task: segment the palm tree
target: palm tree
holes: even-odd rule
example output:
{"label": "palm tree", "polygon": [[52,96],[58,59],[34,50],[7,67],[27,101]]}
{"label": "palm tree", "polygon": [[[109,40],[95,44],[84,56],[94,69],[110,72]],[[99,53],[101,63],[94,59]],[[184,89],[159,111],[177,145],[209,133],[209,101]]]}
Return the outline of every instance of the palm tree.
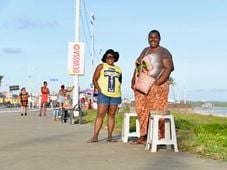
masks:
{"label": "palm tree", "polygon": [[4,76],[0,75],[0,85],[1,87],[1,83]]}
{"label": "palm tree", "polygon": [[170,85],[171,91],[172,89],[174,100],[174,104],[176,101],[176,97],[175,93],[174,88],[176,85],[175,79],[173,77],[169,77]]}

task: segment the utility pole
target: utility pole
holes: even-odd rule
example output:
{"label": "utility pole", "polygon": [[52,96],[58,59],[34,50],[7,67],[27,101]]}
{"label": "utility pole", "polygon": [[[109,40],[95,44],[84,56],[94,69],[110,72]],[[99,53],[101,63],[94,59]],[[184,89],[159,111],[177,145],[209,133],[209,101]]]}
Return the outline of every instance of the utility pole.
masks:
{"label": "utility pole", "polygon": [[91,28],[91,36],[90,34],[91,40],[91,48],[92,46],[91,55],[91,80],[90,89],[91,89],[93,90],[89,90],[91,91],[91,99],[92,109],[93,107],[94,93],[93,89],[94,90],[94,87],[92,79],[93,78],[94,68],[94,25],[95,17],[93,13],[91,12],[87,12],[90,14],[91,20],[90,18]]}
{"label": "utility pole", "polygon": [[[75,42],[79,42],[80,40],[80,0],[76,0],[76,6],[75,10],[76,8],[75,15]],[[74,86],[75,86],[73,90],[73,106],[76,106],[74,105],[78,104],[79,100],[79,77],[78,75],[74,75],[73,79],[74,81]]]}
{"label": "utility pole", "polygon": [[91,36],[92,44],[91,42],[92,48],[92,52],[91,50],[92,54],[91,53],[92,56],[92,64],[91,62],[92,66],[92,70],[91,70],[93,74],[94,70],[94,25],[95,17],[93,13],[89,13],[91,14],[91,21],[90,19],[91,25]]}

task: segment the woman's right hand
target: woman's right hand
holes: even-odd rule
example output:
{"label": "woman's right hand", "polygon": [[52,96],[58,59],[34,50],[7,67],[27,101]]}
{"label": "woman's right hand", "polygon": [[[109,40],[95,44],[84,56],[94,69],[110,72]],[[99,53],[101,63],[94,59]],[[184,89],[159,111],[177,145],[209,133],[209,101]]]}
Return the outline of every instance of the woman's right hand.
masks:
{"label": "woman's right hand", "polygon": [[98,91],[99,94],[101,91],[101,90],[99,86],[95,89]]}
{"label": "woman's right hand", "polygon": [[136,65],[141,65],[141,59],[139,57],[136,61]]}
{"label": "woman's right hand", "polygon": [[135,91],[134,84],[135,86],[135,81],[132,81],[131,84],[131,88],[134,92]]}
{"label": "woman's right hand", "polygon": [[131,84],[131,89],[134,90],[134,87],[133,86],[135,85]]}

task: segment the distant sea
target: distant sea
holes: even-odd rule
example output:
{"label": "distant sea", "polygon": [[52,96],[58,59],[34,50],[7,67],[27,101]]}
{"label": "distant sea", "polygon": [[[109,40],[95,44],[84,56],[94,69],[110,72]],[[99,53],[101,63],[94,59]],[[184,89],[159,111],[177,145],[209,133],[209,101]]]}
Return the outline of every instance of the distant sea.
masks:
{"label": "distant sea", "polygon": [[227,101],[227,89],[196,89],[198,90],[193,90],[187,91],[187,93],[185,97],[188,99],[186,100],[199,101]]}
{"label": "distant sea", "polygon": [[194,109],[194,113],[196,113],[208,115],[222,116],[226,116],[227,118],[227,108],[225,107],[211,107],[207,108],[201,107],[197,107],[195,108]]}

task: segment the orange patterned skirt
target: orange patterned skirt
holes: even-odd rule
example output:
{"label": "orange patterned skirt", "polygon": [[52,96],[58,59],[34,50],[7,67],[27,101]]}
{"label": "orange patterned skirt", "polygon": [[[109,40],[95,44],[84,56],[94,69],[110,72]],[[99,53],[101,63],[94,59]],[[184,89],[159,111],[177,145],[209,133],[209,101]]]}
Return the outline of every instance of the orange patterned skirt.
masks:
{"label": "orange patterned skirt", "polygon": [[[147,136],[148,124],[150,112],[154,111],[161,112],[166,112],[168,107],[168,103],[169,85],[169,81],[168,81],[166,82],[160,86],[154,85],[151,88],[148,94],[146,95],[138,91],[135,91],[135,95],[136,111],[138,115],[138,119],[140,124],[140,135],[143,136]],[[164,134],[164,121],[160,121],[159,132],[160,137],[162,137]]]}

